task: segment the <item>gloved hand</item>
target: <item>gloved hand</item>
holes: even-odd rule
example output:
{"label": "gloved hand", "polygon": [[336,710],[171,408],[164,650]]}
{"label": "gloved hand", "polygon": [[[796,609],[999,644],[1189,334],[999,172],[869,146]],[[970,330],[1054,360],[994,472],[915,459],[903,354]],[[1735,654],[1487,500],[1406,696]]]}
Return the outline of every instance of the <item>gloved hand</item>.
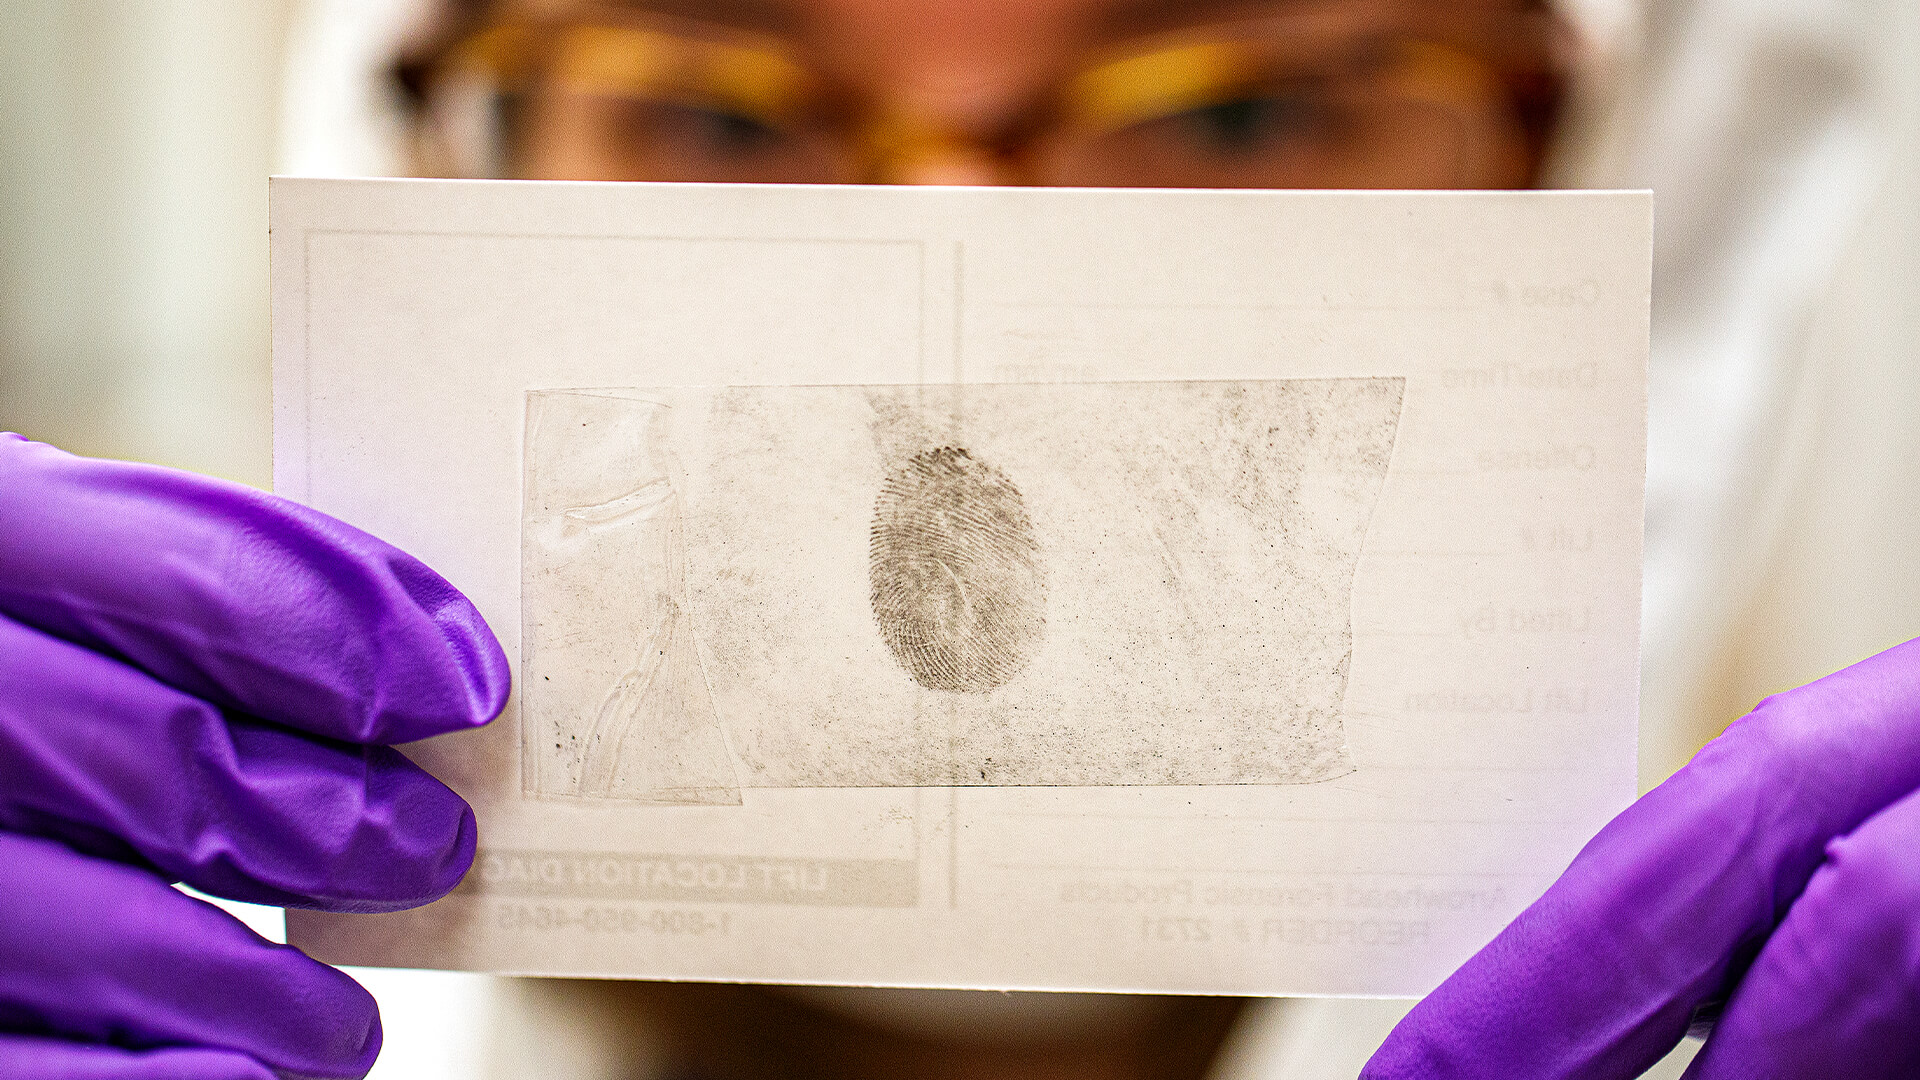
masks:
{"label": "gloved hand", "polygon": [[363,1076],[379,1050],[380,1029],[373,999],[342,973],[258,937],[227,914],[167,886],[173,879],[234,900],[345,911],[384,911],[425,903],[456,885],[474,857],[475,823],[467,804],[386,744],[484,724],[502,708],[509,684],[505,658],[477,612],[457,591],[407,554],[324,515],[244,487],[161,468],[74,457],[14,435],[0,434],[0,1075],[131,1080]]}
{"label": "gloved hand", "polygon": [[1700,1080],[1777,1080],[1844,1077],[1853,1080],[1920,1077],[1920,641],[1916,639],[1807,686],[1769,698],[1602,830],[1549,891],[1404,1019],[1362,1072],[1364,1078],[1631,1078],[1661,1058],[1697,1020],[1720,1016],[1686,1076]]}

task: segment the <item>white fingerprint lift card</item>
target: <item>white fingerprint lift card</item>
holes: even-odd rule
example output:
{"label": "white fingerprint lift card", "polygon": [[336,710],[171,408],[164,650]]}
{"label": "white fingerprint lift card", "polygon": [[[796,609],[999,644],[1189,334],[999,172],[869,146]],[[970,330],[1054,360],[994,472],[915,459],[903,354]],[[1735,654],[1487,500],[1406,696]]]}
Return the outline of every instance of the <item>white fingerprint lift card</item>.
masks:
{"label": "white fingerprint lift card", "polygon": [[1009,191],[279,180],[272,187],[277,488],[416,552],[478,602],[515,666],[516,694],[495,725],[407,749],[476,806],[482,845],[473,873],[445,900],[377,917],[289,913],[291,939],[328,961],[554,974],[892,985],[1378,995],[1422,993],[1512,917],[1633,794],[1650,209],[1645,193],[1376,193]]}

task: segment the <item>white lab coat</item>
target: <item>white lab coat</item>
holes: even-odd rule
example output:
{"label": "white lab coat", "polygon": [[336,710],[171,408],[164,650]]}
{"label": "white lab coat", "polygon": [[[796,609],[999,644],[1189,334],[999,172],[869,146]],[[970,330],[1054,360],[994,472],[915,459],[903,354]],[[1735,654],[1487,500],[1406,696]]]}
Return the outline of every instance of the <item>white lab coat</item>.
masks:
{"label": "white lab coat", "polygon": [[[1642,11],[1624,0],[1584,0],[1568,8],[1591,33],[1585,71],[1553,175],[1562,186],[1650,187],[1657,193],[1642,706],[1642,781],[1654,784],[1765,693],[1809,680],[1920,632],[1920,504],[1912,480],[1920,459],[1920,6],[1905,0],[1658,0]],[[387,1013],[390,1049],[374,1076],[541,1076],[558,1080],[644,1075],[650,1041],[563,984],[493,982],[476,977],[367,974]],[[313,0],[297,35],[286,118],[286,170],[313,174],[398,171],[398,150],[374,137],[388,129],[365,66],[406,23],[404,0]],[[1405,1002],[1272,1001],[1250,1011],[1215,1071],[1220,1080],[1350,1078],[1407,1007]],[[1684,1052],[1648,1075],[1678,1076]]]}

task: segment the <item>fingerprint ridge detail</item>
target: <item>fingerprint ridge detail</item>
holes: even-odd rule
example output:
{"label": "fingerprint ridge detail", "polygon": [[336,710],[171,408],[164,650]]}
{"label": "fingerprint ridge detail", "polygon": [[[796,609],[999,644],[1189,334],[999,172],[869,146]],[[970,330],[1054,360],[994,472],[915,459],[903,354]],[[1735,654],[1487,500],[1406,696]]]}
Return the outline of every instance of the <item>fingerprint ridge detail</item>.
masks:
{"label": "fingerprint ridge detail", "polygon": [[950,692],[983,694],[1006,684],[1030,663],[1045,631],[1046,577],[1037,538],[1020,490],[1006,474],[961,446],[945,445],[918,452],[897,466],[882,482],[870,531],[869,576],[871,606],[879,634],[896,661],[921,687]]}

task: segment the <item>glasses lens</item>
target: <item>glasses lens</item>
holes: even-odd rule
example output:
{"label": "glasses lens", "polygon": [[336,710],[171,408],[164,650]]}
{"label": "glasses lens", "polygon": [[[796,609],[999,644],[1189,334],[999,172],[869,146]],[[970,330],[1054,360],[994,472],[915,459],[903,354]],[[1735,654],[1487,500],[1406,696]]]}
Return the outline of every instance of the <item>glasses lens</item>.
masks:
{"label": "glasses lens", "polygon": [[1295,39],[1247,37],[1168,45],[1113,60],[1088,70],[1069,84],[1062,122],[1032,147],[1036,176],[1043,183],[1083,186],[1418,188],[1513,186],[1524,182],[1527,157],[1523,135],[1495,68],[1461,49],[1412,39],[1370,39],[1346,47],[1303,50]]}
{"label": "glasses lens", "polygon": [[517,125],[514,172],[527,178],[785,183],[834,183],[848,178],[837,140],[799,125],[722,100],[682,99],[586,93],[553,86],[530,100]]}
{"label": "glasses lens", "polygon": [[827,183],[850,178],[842,143],[820,121],[815,81],[776,45],[749,38],[729,39],[652,26],[577,24],[519,31],[511,61],[478,50],[510,103],[502,130],[509,170],[520,177],[567,179]]}

